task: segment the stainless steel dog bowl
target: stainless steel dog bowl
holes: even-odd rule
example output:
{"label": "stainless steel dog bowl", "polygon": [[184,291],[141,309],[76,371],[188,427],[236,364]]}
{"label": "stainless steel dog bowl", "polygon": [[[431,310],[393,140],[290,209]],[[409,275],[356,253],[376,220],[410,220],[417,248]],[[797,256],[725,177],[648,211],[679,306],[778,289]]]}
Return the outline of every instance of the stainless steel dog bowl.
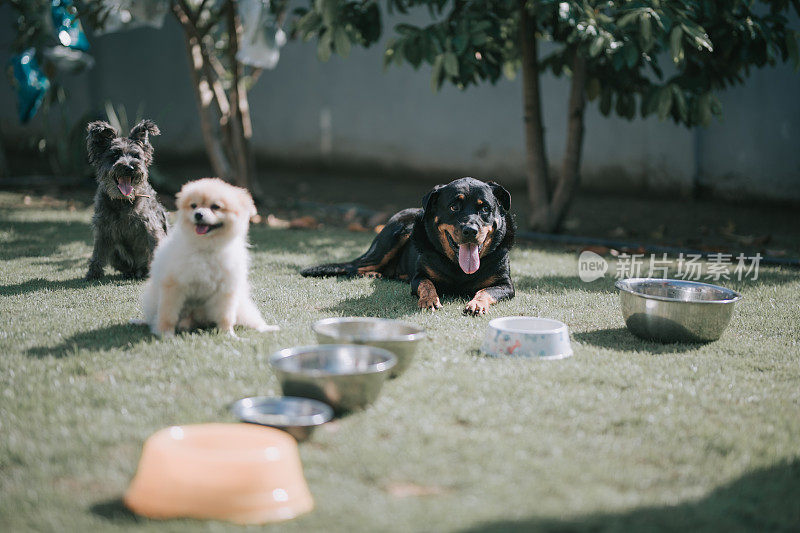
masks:
{"label": "stainless steel dog bowl", "polygon": [[270,364],[275,371],[285,395],[310,398],[322,401],[332,406],[336,414],[341,414],[362,409],[374,402],[390,372],[397,362],[396,356],[387,350],[366,345],[333,344],[290,348],[278,351],[270,357]]}
{"label": "stainless steel dog bowl", "polygon": [[390,377],[396,377],[400,375],[410,366],[421,340],[425,338],[425,329],[402,321],[378,318],[348,317],[346,318],[328,318],[316,322],[311,326],[320,344],[364,344],[385,349],[396,355],[397,363],[391,372]]}
{"label": "stainless steel dog bowl", "polygon": [[333,416],[333,410],[329,405],[313,399],[284,396],[285,397],[270,397],[263,396],[244,398],[231,405],[230,409],[240,421],[279,428],[289,433],[299,442],[307,440],[316,427],[330,421]]}
{"label": "stainless steel dog bowl", "polygon": [[617,281],[615,285],[619,290],[622,313],[627,326],[632,333],[642,338],[667,342],[707,342],[717,340],[730,322],[735,303],[743,297],[735,291],[714,285],[690,281],[650,278],[632,278]]}

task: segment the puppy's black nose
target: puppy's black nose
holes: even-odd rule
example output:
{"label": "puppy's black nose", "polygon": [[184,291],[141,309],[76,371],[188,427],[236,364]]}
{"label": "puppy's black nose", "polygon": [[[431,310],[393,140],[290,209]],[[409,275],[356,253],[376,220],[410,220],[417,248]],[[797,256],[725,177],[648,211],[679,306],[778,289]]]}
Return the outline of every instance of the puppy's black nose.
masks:
{"label": "puppy's black nose", "polygon": [[464,237],[469,238],[474,238],[476,237],[478,232],[478,228],[476,226],[468,225],[469,226],[464,226],[462,229],[462,233]]}
{"label": "puppy's black nose", "polygon": [[195,212],[194,215],[195,220],[197,221],[201,221],[203,217],[202,213],[198,212]]}

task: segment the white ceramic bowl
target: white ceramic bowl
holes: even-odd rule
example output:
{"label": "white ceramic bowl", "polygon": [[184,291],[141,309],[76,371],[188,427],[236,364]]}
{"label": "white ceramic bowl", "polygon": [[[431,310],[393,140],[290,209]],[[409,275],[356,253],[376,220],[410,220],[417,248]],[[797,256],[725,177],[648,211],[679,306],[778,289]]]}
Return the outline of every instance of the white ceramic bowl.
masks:
{"label": "white ceramic bowl", "polygon": [[518,316],[496,318],[489,322],[482,348],[486,354],[497,357],[509,356],[526,357],[551,360],[565,358],[573,355],[567,325],[559,321],[545,318]]}

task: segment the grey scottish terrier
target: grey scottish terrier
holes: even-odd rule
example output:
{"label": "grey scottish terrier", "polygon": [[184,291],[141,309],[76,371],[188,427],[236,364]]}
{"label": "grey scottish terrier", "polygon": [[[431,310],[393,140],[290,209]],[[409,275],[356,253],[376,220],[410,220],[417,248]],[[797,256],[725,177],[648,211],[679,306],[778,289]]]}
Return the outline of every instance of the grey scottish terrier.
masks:
{"label": "grey scottish terrier", "polygon": [[148,137],[160,134],[158,127],[150,120],[143,120],[132,128],[128,137],[121,137],[108,122],[98,121],[88,124],[87,147],[89,161],[95,170],[98,186],[94,201],[94,215],[92,221],[94,236],[94,247],[87,274],[87,280],[100,279],[104,274],[104,266],[108,263],[128,278],[143,278],[147,276],[154,249],[160,240],[166,236],[167,228],[166,210],[158,201],[148,179],[148,169],[153,161],[153,148]]}

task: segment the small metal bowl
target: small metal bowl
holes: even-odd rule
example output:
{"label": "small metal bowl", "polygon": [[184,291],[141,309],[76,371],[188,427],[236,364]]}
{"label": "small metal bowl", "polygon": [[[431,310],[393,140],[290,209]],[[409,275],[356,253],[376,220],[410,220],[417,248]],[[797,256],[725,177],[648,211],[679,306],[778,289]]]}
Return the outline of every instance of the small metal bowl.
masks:
{"label": "small metal bowl", "polygon": [[313,399],[284,396],[285,397],[272,397],[262,396],[244,398],[231,405],[230,409],[237,418],[244,422],[274,427],[285,431],[292,435],[299,443],[308,439],[315,428],[331,420],[333,416],[333,409],[325,403]]}
{"label": "small metal bowl", "polygon": [[426,334],[424,329],[409,323],[397,320],[366,317],[347,317],[343,318],[328,318],[315,322],[312,327],[320,344],[364,344],[385,349],[396,355],[397,363],[390,375],[390,379],[399,376],[409,367],[415,355],[419,344]]}
{"label": "small metal bowl", "polygon": [[390,372],[397,362],[396,356],[387,350],[366,345],[333,344],[290,348],[278,351],[271,356],[269,361],[277,376],[285,395],[316,399],[324,402],[332,407],[337,415],[362,409],[374,402]]}
{"label": "small metal bowl", "polygon": [[615,285],[619,290],[622,313],[628,328],[633,334],[645,339],[666,342],[710,342],[718,339],[729,323],[733,312],[734,306],[742,297],[738,292],[719,286],[698,282],[669,279],[647,278],[632,278],[617,281]]}

